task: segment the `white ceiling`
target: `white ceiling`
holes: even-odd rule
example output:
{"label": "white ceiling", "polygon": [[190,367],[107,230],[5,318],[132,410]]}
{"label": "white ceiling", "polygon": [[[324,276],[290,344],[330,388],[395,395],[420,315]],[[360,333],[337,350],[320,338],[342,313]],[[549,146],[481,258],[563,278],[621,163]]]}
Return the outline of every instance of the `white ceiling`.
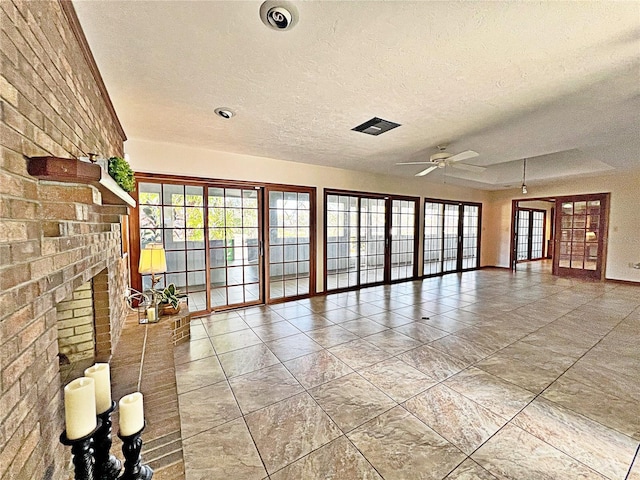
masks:
{"label": "white ceiling", "polygon": [[[640,2],[510,2],[293,1],[300,17],[296,27],[286,32],[269,30],[259,18],[260,1],[106,1],[74,0],[74,6],[127,136],[300,162],[412,177],[425,166],[395,166],[396,162],[427,160],[438,144],[448,143],[451,154],[472,148],[481,155],[465,163],[489,167],[480,174],[447,167],[447,182],[488,190],[520,185],[523,159],[527,156],[527,183],[640,169]],[[378,137],[355,132],[352,128],[375,116],[403,125]],[[215,107],[230,107],[237,115],[227,121],[214,115]],[[442,170],[423,177],[425,182],[442,181]]]}

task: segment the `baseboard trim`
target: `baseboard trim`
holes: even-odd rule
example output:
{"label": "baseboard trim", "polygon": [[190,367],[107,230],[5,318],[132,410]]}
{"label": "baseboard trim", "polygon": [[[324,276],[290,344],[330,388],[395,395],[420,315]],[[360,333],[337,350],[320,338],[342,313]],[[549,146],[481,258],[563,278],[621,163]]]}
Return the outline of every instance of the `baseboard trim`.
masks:
{"label": "baseboard trim", "polygon": [[636,281],[623,280],[615,279],[605,279],[606,282],[609,283],[632,286],[640,286],[640,282]]}

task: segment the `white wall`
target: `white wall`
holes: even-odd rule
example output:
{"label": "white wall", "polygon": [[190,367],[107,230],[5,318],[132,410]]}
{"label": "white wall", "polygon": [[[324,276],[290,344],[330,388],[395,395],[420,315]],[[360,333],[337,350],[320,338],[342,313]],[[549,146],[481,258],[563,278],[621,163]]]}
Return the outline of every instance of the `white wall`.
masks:
{"label": "white wall", "polygon": [[[239,180],[294,185],[313,186],[317,188],[317,256],[316,260],[317,270],[316,287],[318,291],[323,291],[323,232],[324,228],[323,217],[324,188],[404,195],[420,197],[477,202],[483,203],[488,197],[487,192],[428,181],[424,178],[411,178],[391,176],[290,162],[275,159],[223,152],[188,146],[135,139],[130,139],[125,143],[125,148],[130,157],[131,165],[134,171],[199,177],[228,180]],[[423,215],[423,205],[420,201],[420,232],[422,231]],[[422,238],[420,238],[419,265],[422,261]]]}
{"label": "white wall", "polygon": [[[629,267],[629,263],[640,262],[640,170],[626,174],[583,178],[567,182],[549,184],[542,186],[530,185],[528,197],[552,197],[566,195],[594,193],[610,193],[610,209],[606,271],[606,279],[613,279],[640,282],[640,270]],[[483,265],[509,266],[511,203],[512,199],[526,199],[518,190],[492,192],[483,212]]]}

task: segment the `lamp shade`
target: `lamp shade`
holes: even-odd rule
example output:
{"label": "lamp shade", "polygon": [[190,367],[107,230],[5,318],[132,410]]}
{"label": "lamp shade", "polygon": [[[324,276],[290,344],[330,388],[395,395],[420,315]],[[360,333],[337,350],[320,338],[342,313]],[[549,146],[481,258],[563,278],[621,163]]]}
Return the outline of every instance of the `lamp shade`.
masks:
{"label": "lamp shade", "polygon": [[140,257],[139,266],[138,270],[140,274],[153,274],[166,272],[167,268],[165,251],[161,244],[150,244],[140,251]]}

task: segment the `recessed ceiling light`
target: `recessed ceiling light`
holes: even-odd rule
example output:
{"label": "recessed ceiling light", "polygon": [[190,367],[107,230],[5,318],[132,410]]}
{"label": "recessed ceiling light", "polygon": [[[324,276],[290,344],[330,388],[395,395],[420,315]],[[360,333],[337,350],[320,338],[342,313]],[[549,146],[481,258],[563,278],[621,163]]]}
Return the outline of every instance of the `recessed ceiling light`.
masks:
{"label": "recessed ceiling light", "polygon": [[232,118],[235,114],[233,111],[225,107],[220,107],[222,108],[216,108],[214,111],[217,115],[223,118],[228,119]]}

